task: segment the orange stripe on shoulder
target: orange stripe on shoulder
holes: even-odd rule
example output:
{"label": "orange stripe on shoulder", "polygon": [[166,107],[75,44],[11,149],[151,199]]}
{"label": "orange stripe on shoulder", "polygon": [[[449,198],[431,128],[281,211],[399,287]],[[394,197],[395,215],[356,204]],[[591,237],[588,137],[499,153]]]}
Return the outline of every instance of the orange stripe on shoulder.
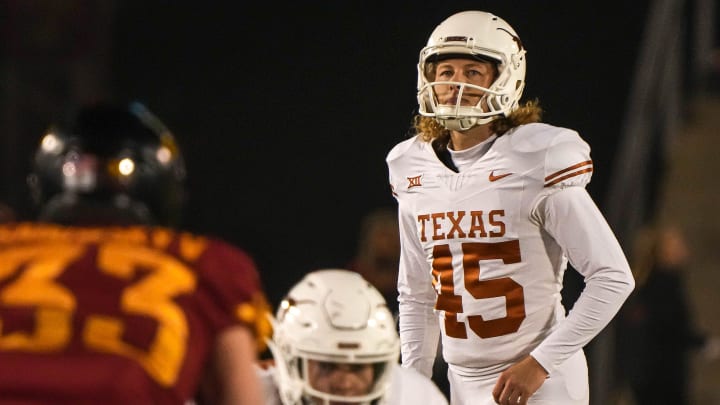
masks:
{"label": "orange stripe on shoulder", "polygon": [[553,173],[545,177],[545,179],[544,179],[546,183],[551,180],[558,176],[559,176],[565,173],[585,166],[591,166],[592,168],[592,160],[587,160],[574,165],[568,167]]}
{"label": "orange stripe on shoulder", "polygon": [[560,182],[564,180],[581,174],[588,173],[593,171],[593,170],[594,169],[591,167],[584,169],[573,172],[555,179],[553,181],[545,183],[544,187],[549,187]]}

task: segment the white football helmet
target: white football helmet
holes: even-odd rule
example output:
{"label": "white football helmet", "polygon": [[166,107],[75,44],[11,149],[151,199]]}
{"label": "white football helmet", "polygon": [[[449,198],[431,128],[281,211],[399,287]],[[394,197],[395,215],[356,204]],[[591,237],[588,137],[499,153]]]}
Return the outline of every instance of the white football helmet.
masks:
{"label": "white football helmet", "polygon": [[[369,403],[384,396],[389,386],[391,372],[399,357],[399,338],[393,318],[382,295],[358,273],[340,269],[325,269],[309,273],[289,291],[277,310],[273,338],[268,344],[275,360],[275,378],[282,402],[286,405],[301,404],[303,399],[319,401],[327,405],[331,401],[359,403]],[[332,363],[373,364],[373,382],[369,391],[363,395],[349,396],[323,391],[314,386],[308,377],[308,360]]]}
{"label": "white football helmet", "polygon": [[[418,65],[418,93],[419,113],[424,116],[433,117],[446,128],[453,130],[464,131],[476,125],[487,123],[501,116],[505,116],[518,107],[525,83],[526,61],[524,48],[518,36],[512,27],[502,19],[490,13],[479,11],[466,11],[452,15],[434,29],[425,47],[421,50]],[[495,62],[499,75],[488,89],[466,83],[444,81],[435,83],[434,78],[425,76],[428,64],[453,57],[466,57]],[[437,85],[454,85],[459,87],[458,101],[452,105],[439,104],[434,92]],[[462,94],[468,89],[485,94],[475,106],[461,106]]]}

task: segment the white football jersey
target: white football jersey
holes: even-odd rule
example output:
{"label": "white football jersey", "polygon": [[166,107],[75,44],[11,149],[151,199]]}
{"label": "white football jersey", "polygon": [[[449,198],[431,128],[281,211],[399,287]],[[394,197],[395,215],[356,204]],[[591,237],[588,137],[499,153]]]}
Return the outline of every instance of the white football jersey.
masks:
{"label": "white football jersey", "polygon": [[[593,168],[589,147],[575,131],[539,123],[521,126],[497,138],[484,155],[458,174],[445,166],[436,155],[431,144],[415,137],[399,143],[387,156],[390,185],[398,202],[402,250],[398,283],[403,364],[429,375],[436,347],[438,317],[445,359],[455,371],[467,369],[468,375],[498,372],[535,349],[554,331],[565,315],[560,292],[568,255],[586,278],[606,266],[587,259],[595,244],[606,245],[595,252],[608,253],[607,263],[614,270],[611,278],[622,279],[621,284],[631,284],[629,268],[617,241],[584,188],[590,180]],[[630,290],[614,295],[614,291],[600,293],[611,295],[612,307],[595,309],[612,312],[598,321],[579,338],[570,335],[577,331],[565,332],[550,342],[546,353],[537,353],[538,361],[549,370],[578,350],[610,320]],[[548,195],[567,194],[561,200],[569,199],[569,205],[550,203]],[[600,228],[596,235],[586,235],[588,226]],[[556,212],[567,206],[573,207],[567,213]],[[574,223],[572,227],[562,223],[566,219]],[[576,247],[571,240],[583,238]],[[562,352],[569,345],[573,351]]]}
{"label": "white football jersey", "polygon": [[[428,405],[447,405],[448,402],[446,398],[433,381],[414,370],[410,369],[402,368],[398,365],[393,368],[390,380],[390,388],[386,396],[380,399],[376,405],[415,405],[419,404]],[[280,399],[274,377],[275,368],[262,369],[258,366],[256,369],[262,385],[266,405],[283,405]]]}

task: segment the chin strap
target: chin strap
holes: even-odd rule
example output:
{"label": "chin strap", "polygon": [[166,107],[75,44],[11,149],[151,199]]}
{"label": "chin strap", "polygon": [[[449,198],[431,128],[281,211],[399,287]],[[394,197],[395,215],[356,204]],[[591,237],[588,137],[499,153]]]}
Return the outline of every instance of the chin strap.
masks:
{"label": "chin strap", "polygon": [[486,124],[500,117],[500,115],[497,115],[483,118],[477,117],[448,118],[442,118],[436,117],[435,119],[444,127],[449,130],[453,131],[457,131],[461,132],[466,131],[474,127],[474,126]]}

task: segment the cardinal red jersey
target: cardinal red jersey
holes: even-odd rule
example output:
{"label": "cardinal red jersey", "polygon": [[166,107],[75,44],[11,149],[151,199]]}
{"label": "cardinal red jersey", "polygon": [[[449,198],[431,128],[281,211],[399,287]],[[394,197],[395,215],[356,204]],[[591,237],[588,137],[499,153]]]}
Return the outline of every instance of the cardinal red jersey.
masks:
{"label": "cardinal red jersey", "polygon": [[262,341],[270,329],[264,318],[267,304],[254,263],[246,253],[220,240],[153,227],[85,228],[25,223],[0,226],[0,403],[87,404],[182,404],[193,395],[215,339],[227,327],[243,323]]}

